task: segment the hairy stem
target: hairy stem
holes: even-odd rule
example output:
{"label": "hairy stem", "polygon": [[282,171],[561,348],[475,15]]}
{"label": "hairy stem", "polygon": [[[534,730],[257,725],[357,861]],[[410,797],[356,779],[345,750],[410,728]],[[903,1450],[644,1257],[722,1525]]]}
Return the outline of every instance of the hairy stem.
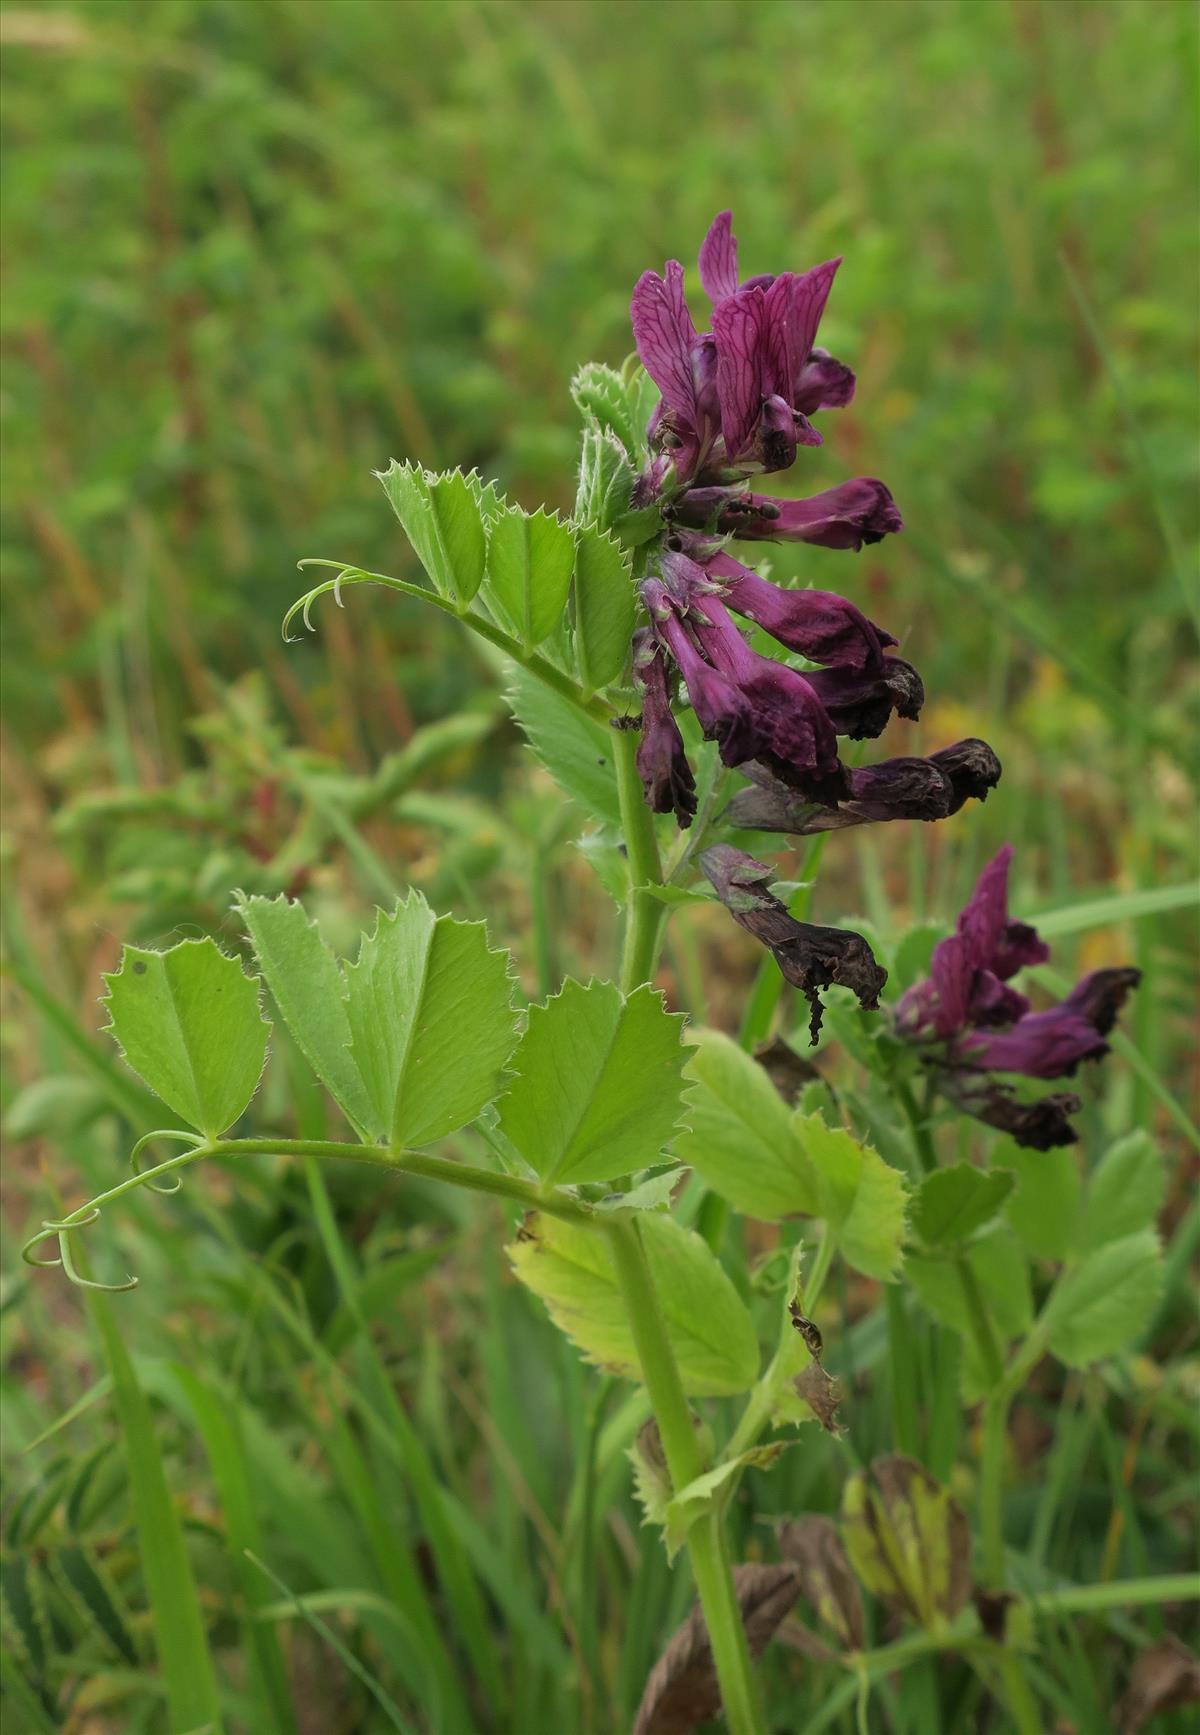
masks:
{"label": "hairy stem", "polygon": [[639,734],[633,727],[614,728],[614,758],[617,774],[619,804],[627,854],[631,888],[627,911],[619,987],[625,994],[653,979],[667,910],[665,905],[649,888],[662,885],[662,869],[652,813],[647,807],[636,763]]}
{"label": "hairy stem", "polygon": [[[704,1467],[691,1416],[643,1248],[636,1218],[617,1216],[608,1226],[615,1270],[661,1440],[673,1489],[677,1492],[700,1475]],[[765,1723],[727,1552],[720,1509],[715,1509],[692,1526],[687,1546],[711,1645],[723,1706],[731,1735],[762,1735]]]}

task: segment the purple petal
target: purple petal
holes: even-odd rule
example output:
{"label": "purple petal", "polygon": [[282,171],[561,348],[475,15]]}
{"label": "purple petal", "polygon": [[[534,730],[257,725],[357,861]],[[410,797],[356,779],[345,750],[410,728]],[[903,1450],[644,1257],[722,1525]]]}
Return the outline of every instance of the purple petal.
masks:
{"label": "purple petal", "polygon": [[850,403],[854,395],[856,380],[852,370],[822,349],[813,349],[793,382],[792,399],[794,408],[802,414],[811,415],[822,409],[844,407]]}
{"label": "purple petal", "polygon": [[842,261],[840,256],[818,265],[794,279],[792,293],[794,332],[794,352],[799,365],[811,353],[819,325],[838,269]]}
{"label": "purple petal", "polygon": [[706,562],[710,575],[734,581],[726,593],[726,603],[737,613],[755,622],[782,645],[816,662],[860,669],[878,665],[883,646],[894,644],[896,639],[865,618],[855,605],[837,594],[818,590],[784,590],[723,553]]}
{"label": "purple petal", "polygon": [[695,783],[682,738],[671,709],[666,666],[661,651],[656,648],[648,632],[635,635],[635,682],[643,697],[642,734],[636,761],[648,805],[656,812],[674,812],[679,827],[689,828],[696,811]]}
{"label": "purple petal", "polygon": [[992,969],[1007,925],[1007,889],[1008,873],[1013,854],[1013,846],[1005,844],[983,870],[968,901],[958,917],[957,930],[962,939],[968,964],[972,970]]}
{"label": "purple petal", "polygon": [[903,528],[903,523],[889,489],[875,478],[856,478],[804,500],[787,500],[751,495],[748,503],[718,520],[720,528],[742,539],[800,541],[832,548],[857,550]]}
{"label": "purple petal", "polygon": [[716,303],[736,293],[738,287],[737,244],[731,228],[732,219],[731,210],[718,213],[701,245],[698,262],[701,283],[711,302]]}
{"label": "purple petal", "polygon": [[631,318],[637,349],[643,365],[662,393],[669,412],[692,423],[697,417],[692,352],[698,338],[683,293],[683,267],[676,261],[668,261],[665,280],[652,271],[645,271],[635,287],[631,304]]}
{"label": "purple petal", "polygon": [[765,321],[763,292],[758,289],[743,289],[721,301],[714,309],[713,330],[717,351],[717,387],[721,410],[721,424],[728,458],[732,461],[749,448],[759,421],[763,398],[763,374]]}

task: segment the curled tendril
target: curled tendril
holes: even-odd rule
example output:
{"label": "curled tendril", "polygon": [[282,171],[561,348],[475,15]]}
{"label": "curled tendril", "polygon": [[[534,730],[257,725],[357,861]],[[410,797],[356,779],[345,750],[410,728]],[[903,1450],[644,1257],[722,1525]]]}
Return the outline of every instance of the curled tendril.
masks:
{"label": "curled tendril", "polygon": [[[106,1293],[121,1293],[137,1287],[139,1279],[130,1273],[124,1281],[111,1283],[86,1277],[79,1270],[75,1262],[71,1244],[71,1232],[94,1224],[100,1217],[99,1207],[85,1207],[63,1220],[44,1220],[41,1229],[25,1243],[21,1250],[23,1260],[30,1265],[43,1268],[61,1266],[68,1280],[79,1288]],[[52,1235],[58,1237],[59,1257],[49,1259],[36,1257],[35,1250]]]}
{"label": "curled tendril", "polygon": [[130,1155],[130,1167],[142,1183],[155,1193],[168,1196],[177,1193],[182,1185],[182,1175],[172,1174],[162,1181],[155,1179],[155,1170],[144,1170],[140,1167],[139,1158],[146,1146],[158,1140],[175,1140],[198,1150],[205,1143],[199,1136],[179,1129],[163,1129],[147,1133],[137,1141]]}

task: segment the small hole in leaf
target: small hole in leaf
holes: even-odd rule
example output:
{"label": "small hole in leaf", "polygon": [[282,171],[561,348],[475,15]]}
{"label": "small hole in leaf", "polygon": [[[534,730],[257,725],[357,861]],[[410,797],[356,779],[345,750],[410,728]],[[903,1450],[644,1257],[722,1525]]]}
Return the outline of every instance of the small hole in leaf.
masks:
{"label": "small hole in leaf", "polygon": [[145,974],[147,966],[144,962],[138,961],[133,963],[133,973],[140,975]]}

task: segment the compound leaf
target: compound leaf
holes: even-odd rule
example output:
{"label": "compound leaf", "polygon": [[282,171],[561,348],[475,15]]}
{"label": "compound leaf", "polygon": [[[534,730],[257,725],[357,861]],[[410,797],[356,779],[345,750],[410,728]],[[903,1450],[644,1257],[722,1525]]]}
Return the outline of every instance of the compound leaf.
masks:
{"label": "compound leaf", "polygon": [[1163,1263],[1157,1235],[1148,1228],[1134,1234],[1107,1242],[1086,1255],[1079,1265],[1064,1277],[1048,1303],[1039,1323],[1053,1354],[1068,1366],[1078,1367],[1115,1352],[1132,1342],[1149,1322],[1159,1302],[1163,1286]]}
{"label": "compound leaf", "polygon": [[476,594],[484,577],[486,540],[478,490],[460,470],[436,475],[406,463],[402,465],[393,460],[387,471],[378,474],[388,498],[438,594],[463,609]]}
{"label": "compound leaf", "polygon": [[483,597],[503,625],[514,633],[528,652],[547,639],[562,622],[566,608],[575,556],[575,539],[569,526],[541,510],[531,516],[516,506],[508,506],[492,519],[488,528],[486,575]]}

